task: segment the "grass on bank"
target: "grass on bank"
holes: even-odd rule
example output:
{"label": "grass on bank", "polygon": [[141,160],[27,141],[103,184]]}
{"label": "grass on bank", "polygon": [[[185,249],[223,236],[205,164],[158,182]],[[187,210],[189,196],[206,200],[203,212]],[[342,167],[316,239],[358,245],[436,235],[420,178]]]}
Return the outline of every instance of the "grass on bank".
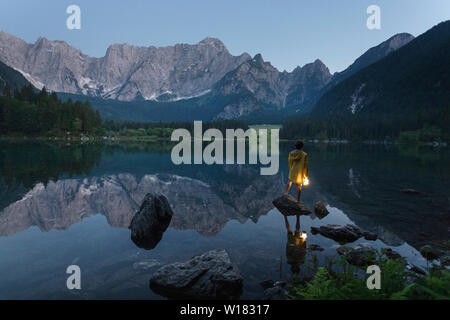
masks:
{"label": "grass on bank", "polygon": [[365,277],[361,276],[361,272],[365,274],[365,268],[361,269],[351,265],[343,258],[339,260],[329,260],[327,266],[323,267],[317,267],[313,278],[309,281],[301,281],[293,279],[291,285],[291,292],[288,297],[295,300],[413,300],[417,299],[422,300],[446,300],[450,299],[450,272],[446,269],[433,265],[429,268],[427,275],[417,275],[405,269],[406,263],[405,258],[395,259],[390,259],[382,255],[378,256],[373,264],[379,266],[381,271],[381,289],[368,289]]}

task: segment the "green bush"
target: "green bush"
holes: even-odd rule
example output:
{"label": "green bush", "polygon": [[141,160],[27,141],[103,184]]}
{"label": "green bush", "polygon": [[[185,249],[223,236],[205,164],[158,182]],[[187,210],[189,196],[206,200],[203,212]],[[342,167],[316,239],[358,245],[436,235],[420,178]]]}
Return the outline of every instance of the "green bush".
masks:
{"label": "green bush", "polygon": [[[290,298],[294,299],[317,300],[373,300],[377,299],[388,300],[421,299],[450,299],[450,272],[447,270],[430,270],[426,276],[415,276],[408,274],[405,268],[405,261],[402,259],[392,260],[380,255],[374,264],[379,266],[381,270],[381,289],[375,289],[371,290],[367,288],[366,279],[358,274],[356,267],[349,265],[343,258],[337,262],[341,267],[341,271],[337,272],[333,270],[334,262],[326,267],[320,267],[315,274],[313,280],[302,284],[293,284]],[[414,282],[408,281],[408,278],[415,277]]]}

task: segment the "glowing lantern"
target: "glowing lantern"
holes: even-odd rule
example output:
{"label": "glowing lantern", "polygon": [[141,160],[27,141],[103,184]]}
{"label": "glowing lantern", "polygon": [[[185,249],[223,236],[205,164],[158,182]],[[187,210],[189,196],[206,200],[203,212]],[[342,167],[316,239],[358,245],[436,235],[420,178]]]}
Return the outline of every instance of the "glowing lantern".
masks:
{"label": "glowing lantern", "polygon": [[309,179],[306,177],[303,182],[303,185],[308,186],[309,184]]}
{"label": "glowing lantern", "polygon": [[306,241],[307,237],[307,233],[306,232],[302,232],[301,235],[302,240],[305,241]]}

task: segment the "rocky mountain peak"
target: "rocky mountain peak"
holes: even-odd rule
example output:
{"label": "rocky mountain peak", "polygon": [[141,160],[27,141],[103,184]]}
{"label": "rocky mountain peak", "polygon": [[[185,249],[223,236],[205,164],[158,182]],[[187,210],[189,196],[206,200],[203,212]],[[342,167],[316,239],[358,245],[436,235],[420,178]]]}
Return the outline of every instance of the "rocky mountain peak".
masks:
{"label": "rocky mountain peak", "polygon": [[257,54],[253,57],[253,61],[257,64],[259,65],[263,65],[264,63],[264,61],[262,55],[259,53]]}
{"label": "rocky mountain peak", "polygon": [[226,47],[225,46],[221,40],[216,38],[211,37],[207,37],[205,38],[198,43],[201,45],[206,45],[215,47],[217,49],[222,51],[223,50],[227,51]]}
{"label": "rocky mountain peak", "polygon": [[398,49],[408,43],[415,38],[414,37],[414,36],[408,33],[399,33],[390,38],[380,45],[384,45],[389,52],[394,51]]}

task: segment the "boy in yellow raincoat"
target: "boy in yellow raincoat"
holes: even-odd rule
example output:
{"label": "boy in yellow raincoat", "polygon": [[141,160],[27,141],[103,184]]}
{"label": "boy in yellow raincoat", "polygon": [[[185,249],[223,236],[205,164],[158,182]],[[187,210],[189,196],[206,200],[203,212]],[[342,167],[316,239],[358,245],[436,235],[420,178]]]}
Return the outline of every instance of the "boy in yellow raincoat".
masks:
{"label": "boy in yellow raincoat", "polygon": [[298,140],[295,145],[296,149],[290,152],[288,158],[289,170],[289,181],[285,193],[286,197],[293,182],[297,185],[297,201],[300,202],[301,193],[302,185],[307,181],[308,175],[308,161],[307,154],[302,150],[304,145],[302,141]]}

